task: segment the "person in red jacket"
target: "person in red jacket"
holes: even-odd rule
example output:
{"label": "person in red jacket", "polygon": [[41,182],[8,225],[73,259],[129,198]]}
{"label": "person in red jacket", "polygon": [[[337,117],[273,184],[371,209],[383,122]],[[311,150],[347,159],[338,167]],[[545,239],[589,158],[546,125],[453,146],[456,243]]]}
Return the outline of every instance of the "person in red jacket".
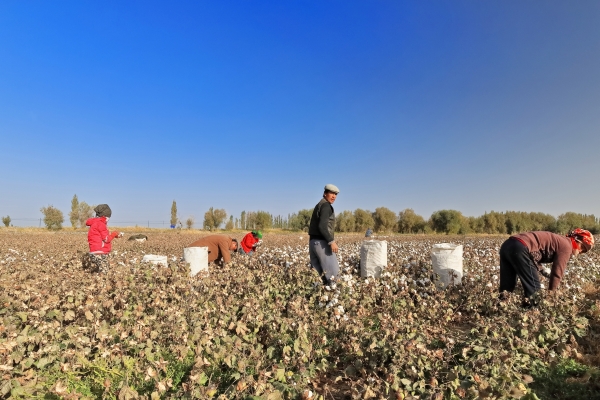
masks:
{"label": "person in red jacket", "polygon": [[262,241],[262,232],[259,230],[253,230],[244,236],[242,240],[238,251],[243,254],[250,254],[255,251]]}
{"label": "person in red jacket", "polygon": [[[570,257],[589,251],[594,245],[594,236],[588,231],[578,227],[565,236],[545,231],[534,231],[517,234],[512,236],[503,243],[500,249],[500,285],[501,299],[504,291],[510,292],[514,291],[518,277],[521,281],[525,297],[524,306],[531,306],[529,298],[541,288],[539,273],[549,278],[548,290],[556,290],[559,286]],[[546,270],[542,267],[542,263],[552,263],[551,268]]]}
{"label": "person in red jacket", "polygon": [[99,272],[104,273],[108,271],[109,263],[108,256],[111,250],[111,243],[114,238],[119,238],[123,236],[123,232],[108,232],[107,223],[111,216],[112,212],[110,208],[107,204],[101,204],[94,208],[97,217],[87,219],[86,224],[89,228],[88,233],[88,241],[90,250],[89,255],[89,260],[92,267],[95,267],[95,272]]}

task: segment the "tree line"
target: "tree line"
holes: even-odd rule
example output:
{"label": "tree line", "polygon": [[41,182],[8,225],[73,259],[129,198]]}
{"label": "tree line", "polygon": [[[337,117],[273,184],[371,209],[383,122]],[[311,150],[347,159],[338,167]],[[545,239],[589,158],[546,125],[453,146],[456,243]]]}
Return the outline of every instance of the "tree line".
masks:
{"label": "tree line", "polygon": [[[417,234],[421,233],[460,234],[482,233],[489,234],[513,234],[526,231],[543,230],[558,233],[565,233],[576,227],[584,228],[595,234],[600,233],[600,220],[593,215],[567,212],[556,217],[540,212],[528,212],[510,211],[500,212],[492,211],[476,217],[463,215],[459,210],[437,210],[427,219],[408,208],[397,213],[385,207],[377,207],[374,212],[358,208],[353,211],[345,210],[336,215],[335,232],[363,232],[370,228],[379,233],[392,233]],[[273,215],[265,211],[242,211],[239,218],[227,214],[226,210],[211,207],[204,214],[202,228],[209,231],[214,231],[222,228],[226,230],[278,229],[294,231],[308,231],[313,209],[304,209],[286,216]],[[74,194],[71,204],[69,220],[73,228],[83,228],[87,219],[93,216],[93,206],[81,201]],[[47,228],[53,230],[62,229],[64,219],[63,212],[51,205],[40,210],[44,216],[44,223]],[[176,201],[172,200],[170,226],[182,228],[183,224],[178,216]],[[190,215],[185,222],[186,228],[193,229],[196,219]],[[11,221],[9,216],[1,218],[4,225],[8,227]]]}
{"label": "tree line", "polygon": [[[540,212],[528,212],[510,211],[502,212],[490,211],[479,217],[465,216],[458,210],[436,210],[427,220],[409,208],[397,213],[385,207],[379,207],[373,212],[359,208],[353,211],[342,211],[336,215],[335,232],[363,232],[370,228],[379,233],[389,233],[394,232],[408,234],[428,233],[455,234],[483,233],[488,234],[513,234],[526,231],[543,230],[558,233],[565,233],[576,227],[584,228],[595,234],[600,233],[600,220],[594,216],[572,212],[567,212],[556,217]],[[267,229],[271,228],[296,231],[308,231],[313,209],[304,209],[295,213],[289,214],[285,217],[280,215],[276,216],[264,211],[251,212],[243,211],[239,218],[230,217],[225,227],[226,230],[239,229]],[[215,210],[211,208],[205,216],[205,230],[209,225],[211,230],[218,229],[226,219],[227,215],[224,209]]]}

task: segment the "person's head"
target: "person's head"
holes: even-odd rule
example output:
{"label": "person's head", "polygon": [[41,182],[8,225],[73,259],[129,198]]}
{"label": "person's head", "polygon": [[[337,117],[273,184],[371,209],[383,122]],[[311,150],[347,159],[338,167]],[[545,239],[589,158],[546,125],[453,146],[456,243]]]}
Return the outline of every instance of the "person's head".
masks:
{"label": "person's head", "polygon": [[238,243],[237,239],[232,239],[231,245],[230,246],[230,250],[232,251],[236,251],[238,248]]}
{"label": "person's head", "polygon": [[255,230],[251,231],[252,235],[256,238],[258,239],[262,239],[263,235],[262,236],[262,231],[258,230]]}
{"label": "person's head", "polygon": [[335,185],[331,184],[327,184],[324,188],[324,192],[323,197],[331,204],[333,204],[336,199],[338,194],[339,194],[339,190]]}
{"label": "person's head", "polygon": [[110,218],[112,214],[112,212],[110,208],[107,204],[100,204],[94,208],[95,214],[96,212],[96,217],[105,217]]}
{"label": "person's head", "polygon": [[573,247],[573,254],[577,255],[579,253],[585,253],[592,249],[595,243],[594,236],[589,231],[580,228],[576,228],[570,232],[567,236],[572,239]]}

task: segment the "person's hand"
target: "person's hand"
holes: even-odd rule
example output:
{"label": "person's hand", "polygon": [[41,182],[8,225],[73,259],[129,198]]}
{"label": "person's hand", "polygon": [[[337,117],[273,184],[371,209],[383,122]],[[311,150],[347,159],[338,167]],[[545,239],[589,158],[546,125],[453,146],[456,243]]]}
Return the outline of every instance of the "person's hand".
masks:
{"label": "person's hand", "polygon": [[124,236],[124,232],[118,232],[120,233],[116,236],[119,238],[123,237]]}
{"label": "person's hand", "polygon": [[544,267],[540,272],[544,277],[549,278],[551,273],[551,269],[547,267]]}
{"label": "person's hand", "polygon": [[332,242],[330,246],[331,246],[331,249],[333,253],[337,253],[338,251],[338,247],[337,243],[333,242]]}

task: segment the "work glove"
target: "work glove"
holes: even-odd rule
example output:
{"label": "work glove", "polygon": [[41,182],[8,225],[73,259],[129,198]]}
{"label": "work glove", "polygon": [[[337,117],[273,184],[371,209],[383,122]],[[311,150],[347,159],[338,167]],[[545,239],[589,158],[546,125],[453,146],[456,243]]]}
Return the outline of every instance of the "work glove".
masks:
{"label": "work glove", "polygon": [[551,269],[547,267],[540,269],[540,272],[544,277],[549,278],[551,273]]}

